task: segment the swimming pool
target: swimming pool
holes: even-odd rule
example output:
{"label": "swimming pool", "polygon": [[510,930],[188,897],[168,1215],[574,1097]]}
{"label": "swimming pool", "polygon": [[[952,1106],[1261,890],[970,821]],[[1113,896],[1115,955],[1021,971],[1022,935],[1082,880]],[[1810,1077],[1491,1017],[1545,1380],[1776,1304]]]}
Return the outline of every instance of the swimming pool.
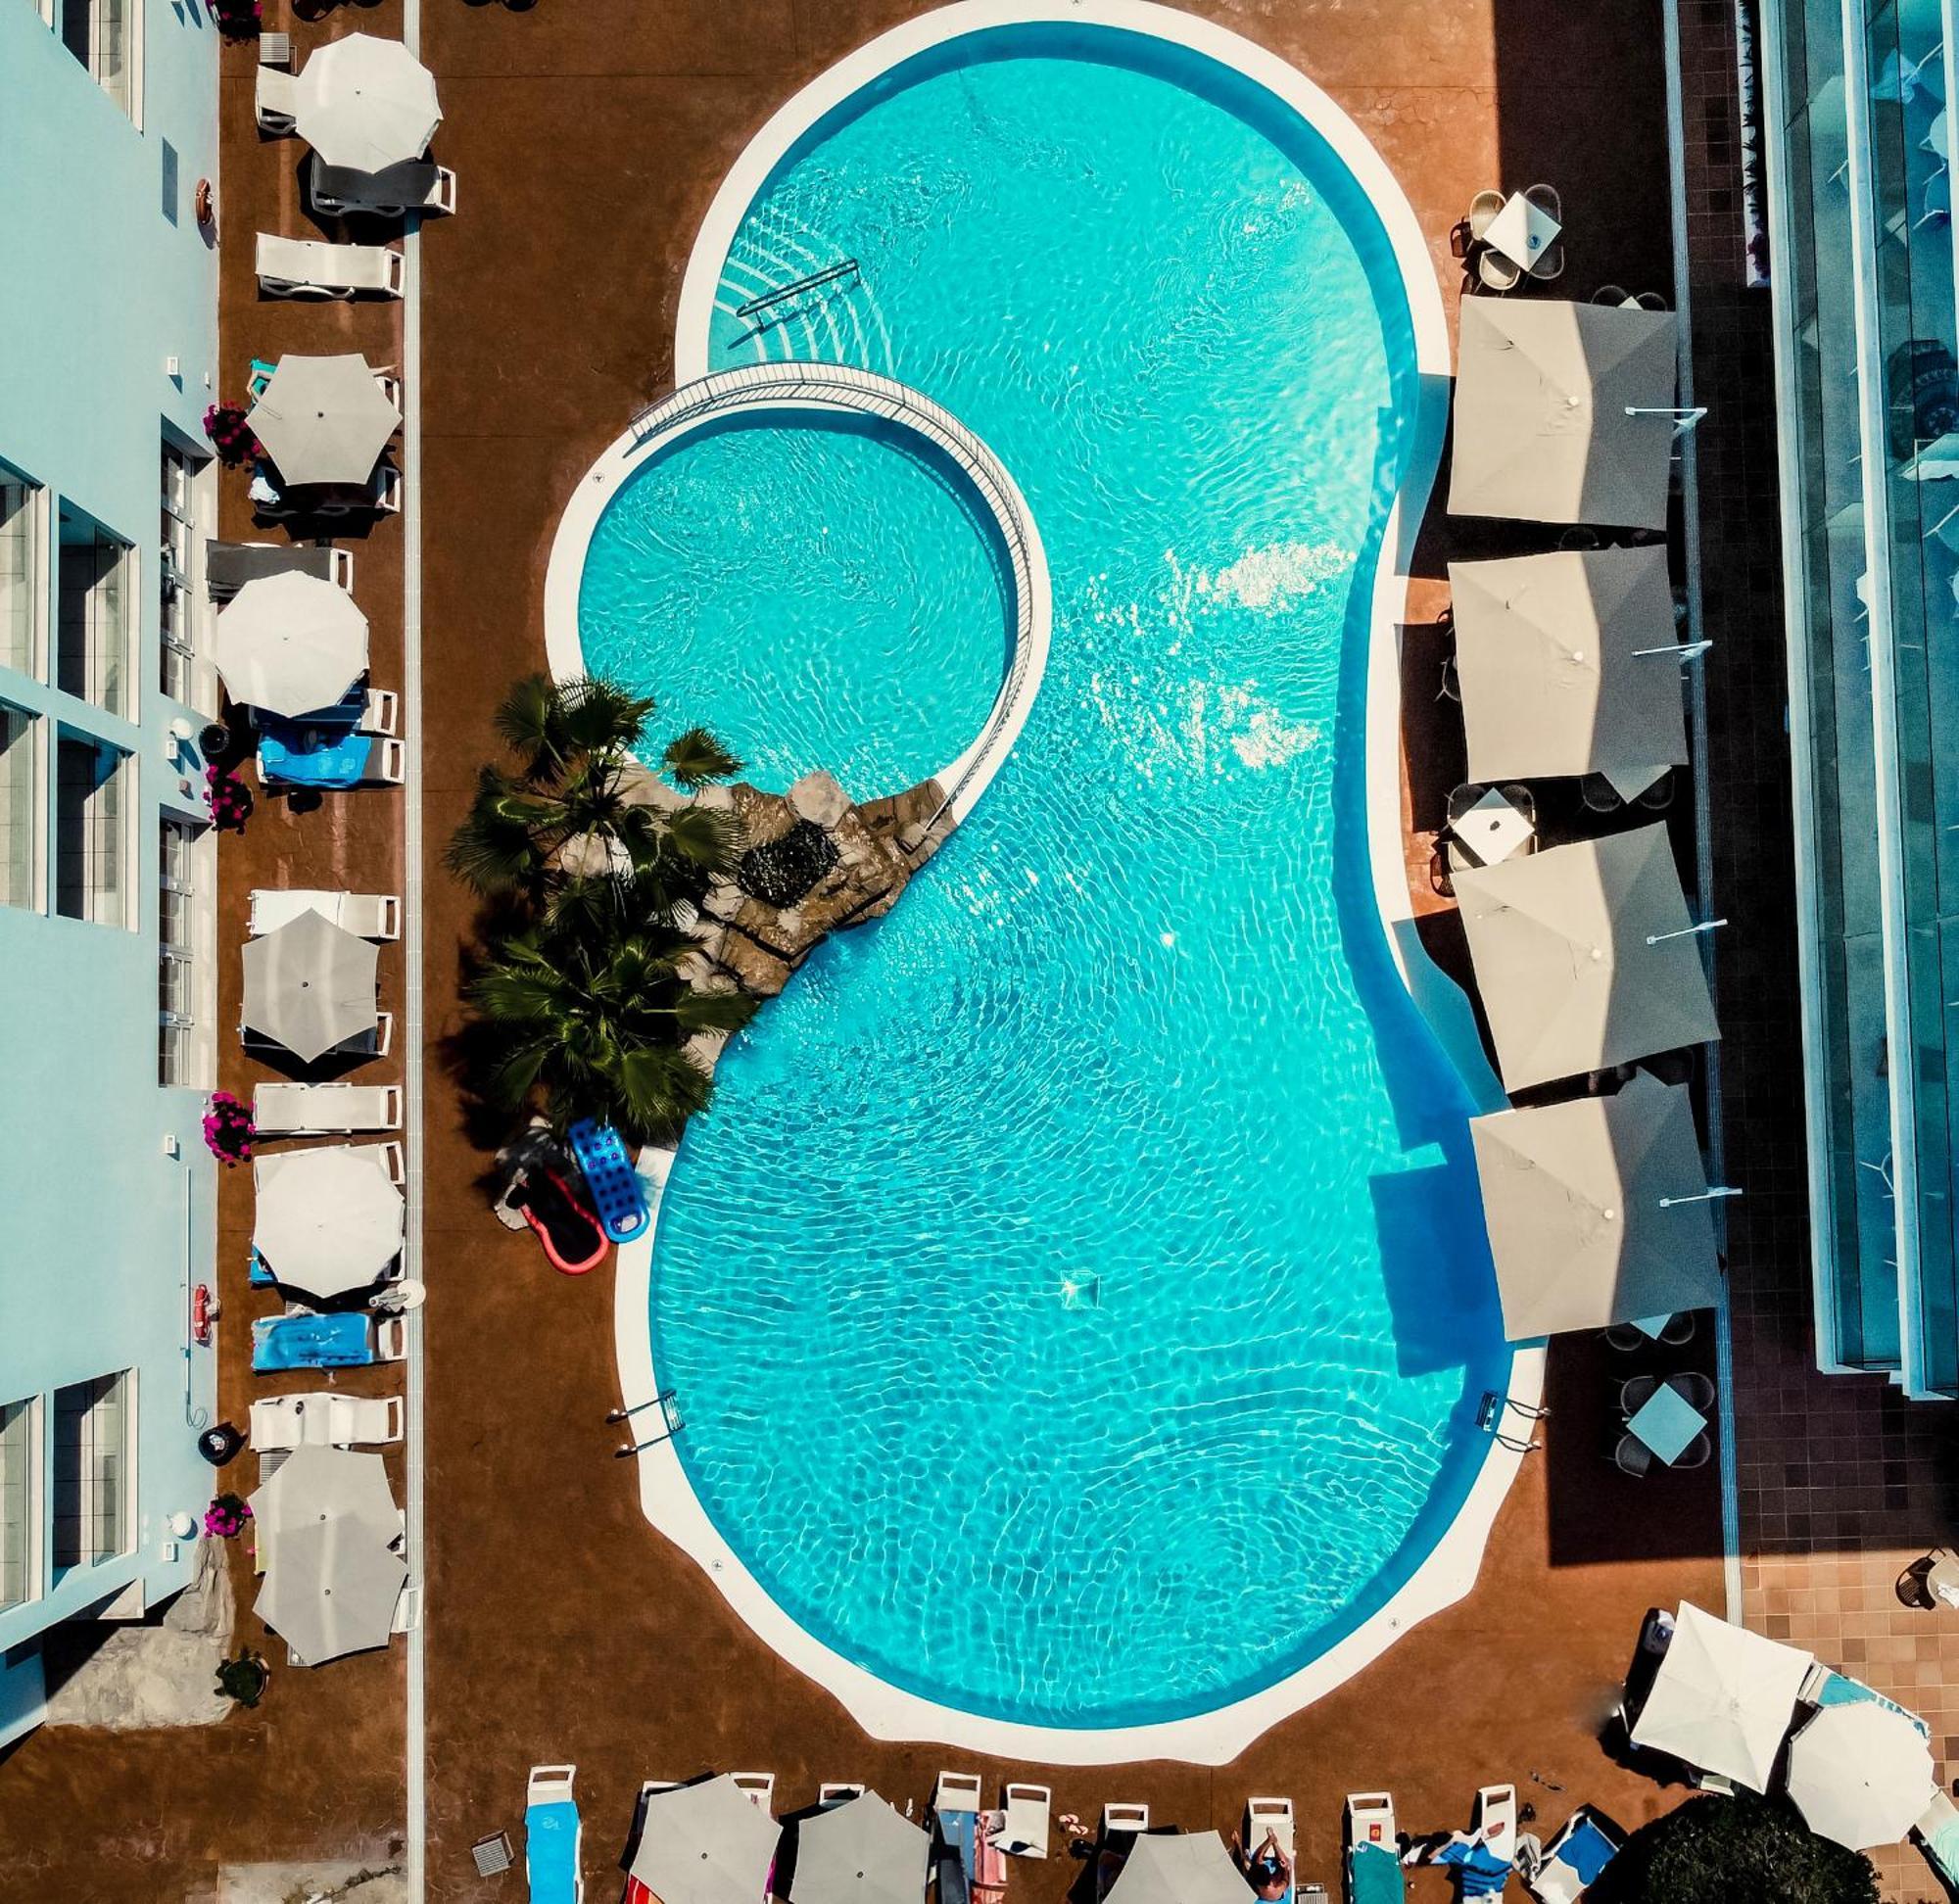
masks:
{"label": "swimming pool", "polygon": [[[1246,78],[1243,41],[1181,19],[1146,33],[1085,26],[1085,6],[1059,22],[888,40],[859,57],[865,83],[762,135],[780,159],[702,242],[683,304],[682,367],[693,374],[794,354],[864,364],[936,398],[997,451],[1032,507],[1053,578],[1053,648],[1026,729],[972,814],[885,922],[828,944],[721,1064],[715,1111],[689,1129],[662,1200],[645,1309],[622,1275],[621,1365],[675,1392],[687,1423],[647,1471],[648,1510],[702,1558],[742,1612],[886,1736],[960,1737],[1075,1760],[1169,1750],[1218,1760],[1467,1586],[1460,1550],[1439,1565],[1451,1525],[1472,1520],[1467,1576],[1494,1504],[1477,1399],[1508,1382],[1464,1120],[1490,1101],[1487,1071],[1459,1072],[1408,990],[1380,907],[1399,875],[1392,684],[1372,673],[1397,500],[1426,488],[1437,427],[1406,286],[1426,260],[1376,212],[1394,187],[1338,115],[1294,76]],[[775,285],[849,257],[855,275],[757,329],[737,308]]]}

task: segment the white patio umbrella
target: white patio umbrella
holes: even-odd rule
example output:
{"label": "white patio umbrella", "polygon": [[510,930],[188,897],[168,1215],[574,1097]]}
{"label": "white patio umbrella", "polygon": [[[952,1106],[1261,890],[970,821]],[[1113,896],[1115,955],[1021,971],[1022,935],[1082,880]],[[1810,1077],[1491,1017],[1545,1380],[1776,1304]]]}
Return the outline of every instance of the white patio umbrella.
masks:
{"label": "white patio umbrella", "polygon": [[1109,1893],[1108,1904],[1247,1904],[1248,1884],[1216,1831],[1137,1835]]}
{"label": "white patio umbrella", "polygon": [[403,1249],[406,1206],[381,1158],[382,1146],[335,1146],[255,1159],[256,1214],[253,1241],[258,1253],[280,1284],[325,1299],[375,1283]]}
{"label": "white patio umbrella", "polygon": [[791,1891],[793,1904],[922,1904],[930,1850],[930,1836],[876,1793],[868,1791],[799,1823]]}
{"label": "white patio umbrella", "polygon": [[1683,1600],[1672,1638],[1648,1697],[1631,1731],[1634,1742],[1667,1753],[1760,1791],[1766,1788],[1802,1683],[1814,1661],[1813,1655],[1732,1625]]}
{"label": "white patio umbrella", "polygon": [[1449,512],[1564,523],[1598,523],[1665,528],[1676,398],[1677,316],[1671,312],[1554,301],[1475,299],[1461,301]]}
{"label": "white patio umbrella", "polygon": [[1655,825],[1456,873],[1454,881],[1480,996],[1492,1031],[1506,1091],[1715,1040],[1720,1032],[1698,947],[1664,827]]}
{"label": "white patio umbrella", "polygon": [[1708,1190],[1687,1086],[1668,1086],[1642,1071],[1615,1095],[1496,1113],[1469,1121],[1507,1339],[1515,1341],[1715,1306],[1721,1295]]}
{"label": "white patio umbrella", "polygon": [[346,590],[325,579],[296,571],[250,580],[217,615],[212,656],[233,699],[276,714],[298,716],[336,705],[368,667],[368,621]]}
{"label": "white patio umbrella", "polygon": [[1467,742],[1467,778],[1480,783],[1601,773],[1626,800],[1638,796],[1670,766],[1687,762],[1680,658],[1665,550],[1653,547],[1553,552],[1509,559],[1450,564],[1458,682]]}
{"label": "white patio umbrella", "polygon": [[295,121],[298,132],[329,166],[369,172],[423,156],[442,117],[433,76],[403,43],[355,31],[312,53],[295,82]]}
{"label": "white patio umbrella", "polygon": [[356,353],[331,356],[284,355],[247,417],[250,428],[288,485],[363,484],[370,480],[378,460],[403,418],[382,390],[365,358]]}
{"label": "white patio umbrella", "polygon": [[761,1904],[782,1827],[726,1774],[705,1782],[652,1794],[647,1800],[641,1835],[629,1870],[665,1904]]}
{"label": "white patio umbrella", "polygon": [[1907,1714],[1870,1698],[1822,1708],[1802,1728],[1792,1741],[1788,1774],[1789,1791],[1812,1830],[1856,1851],[1900,1841],[1932,1802],[1937,1787],[1928,1740]]}
{"label": "white patio umbrella", "polygon": [[250,1498],[265,1580],[256,1608],[309,1664],[386,1642],[406,1566],[389,1548],[401,1532],[400,1517],[381,1455],[315,1446],[298,1448]]}
{"label": "white patio umbrella", "polygon": [[340,1514],[283,1532],[277,1539],[276,1558],[269,1563],[254,1608],[308,1666],[317,1666],[334,1657],[388,1644],[399,1597],[408,1575],[405,1560],[388,1546],[398,1529],[369,1519]]}
{"label": "white patio umbrella", "polygon": [[378,948],[316,912],[307,911],[242,947],[244,986],[244,1024],[310,1064],[342,1043],[375,1027],[378,1017]]}

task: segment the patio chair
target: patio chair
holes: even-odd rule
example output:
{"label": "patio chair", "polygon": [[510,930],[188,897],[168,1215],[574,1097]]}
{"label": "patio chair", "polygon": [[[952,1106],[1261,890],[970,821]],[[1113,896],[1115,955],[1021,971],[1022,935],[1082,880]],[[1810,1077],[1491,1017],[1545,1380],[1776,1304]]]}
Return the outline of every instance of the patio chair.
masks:
{"label": "patio chair", "polygon": [[1959,1889],[1959,1811],[1951,1797],[1941,1790],[1910,1830],[1909,1836],[1923,1854],[1938,1880],[1950,1889]]}
{"label": "patio chair", "polygon": [[257,235],[256,269],[262,292],[271,298],[348,300],[365,292],[399,300],[404,290],[404,259],[402,253],[383,247],[296,240],[262,232]]}
{"label": "patio chair", "polygon": [[1641,309],[1652,311],[1665,311],[1671,309],[1664,297],[1657,293],[1648,291],[1636,294],[1635,302]]}
{"label": "patio chair", "polygon": [[1563,220],[1560,197],[1556,190],[1549,184],[1540,183],[1527,186],[1522,195],[1528,203],[1553,220],[1561,224]]}
{"label": "patio chair", "polygon": [[397,1445],[404,1439],[405,1404],[402,1397],[366,1398],[320,1391],[256,1400],[251,1404],[249,1445],[256,1452],[316,1444],[333,1447]]}
{"label": "patio chair", "polygon": [[1401,1904],[1406,1896],[1406,1879],[1402,1868],[1392,1796],[1386,1793],[1349,1794],[1345,1802],[1345,1866],[1349,1904]]}
{"label": "patio chair", "polygon": [[1696,1469],[1706,1465],[1711,1458],[1712,1449],[1711,1437],[1705,1432],[1696,1435],[1671,1465],[1676,1471]]}
{"label": "patio chair", "polygon": [[1586,808],[1592,812],[1603,814],[1612,812],[1624,805],[1623,798],[1605,776],[1598,773],[1582,777],[1579,785],[1580,797]]}
{"label": "patio chair", "polygon": [[297,76],[289,71],[262,63],[255,71],[255,115],[260,131],[269,137],[285,137],[295,132],[297,114]]}
{"label": "patio chair", "polygon": [[1574,1904],[1625,1843],[1625,1833],[1590,1805],[1579,1807],[1548,1844],[1541,1846],[1530,1836],[1519,1839],[1517,1865],[1525,1889],[1541,1904]]}
{"label": "patio chair", "polygon": [[1620,1353],[1632,1353],[1647,1345],[1649,1339],[1632,1323],[1612,1325],[1602,1332],[1604,1340],[1609,1348]]}
{"label": "patio chair", "polygon": [[1632,301],[1632,295],[1621,286],[1609,284],[1599,287],[1592,295],[1591,302],[1597,305],[1612,308],[1621,308]]}
{"label": "patio chair", "polygon": [[214,603],[230,599],[249,580],[294,571],[328,580],[351,592],[353,583],[353,551],[321,545],[213,542],[206,544],[206,589]]}
{"label": "patio chair", "polygon": [[1619,1471],[1633,1478],[1644,1478],[1649,1474],[1653,1460],[1652,1452],[1639,1438],[1628,1433],[1619,1438],[1613,1455],[1613,1460]]}
{"label": "patio chair", "polygon": [[1051,1789],[1042,1785],[1010,1783],[1003,1788],[1004,1807],[1001,1820],[990,1835],[990,1842],[1009,1855],[1044,1859],[1048,1856],[1050,1833]]}
{"label": "patio chair", "polygon": [[1243,1847],[1247,1859],[1256,1859],[1267,1836],[1274,1840],[1292,1878],[1286,1892],[1287,1903],[1297,1895],[1296,1857],[1296,1822],[1293,1802],[1289,1797],[1254,1796],[1247,1799]]}
{"label": "patio chair", "polygon": [[398,1086],[376,1086],[342,1083],[263,1082],[256,1086],[253,1097],[253,1116],[259,1136],[304,1136],[398,1130],[402,1127],[402,1095]]}
{"label": "patio chair", "polygon": [[1669,1375],[1668,1380],[1690,1405],[1704,1413],[1715,1407],[1717,1397],[1716,1383],[1708,1376],[1696,1370]]}
{"label": "patio chair", "polygon": [[1565,254],[1561,240],[1553,239],[1531,262],[1528,268],[1529,275],[1539,281],[1551,281],[1561,277],[1565,267]]}
{"label": "patio chair", "polygon": [[580,1858],[582,1827],[573,1792],[576,1766],[571,1765],[533,1766],[527,1780],[525,1828],[526,1832],[525,1865],[531,1904],[582,1904],[584,1890]]}
{"label": "patio chair", "polygon": [[1500,293],[1505,293],[1514,289],[1522,280],[1524,273],[1523,267],[1487,246],[1476,255],[1477,279],[1485,289]]}
{"label": "patio chair", "polygon": [[1505,201],[1503,192],[1493,189],[1482,189],[1472,197],[1465,222],[1468,239],[1472,245],[1482,245],[1485,241],[1489,227],[1503,208]]}
{"label": "patio chair", "polygon": [[1656,1391],[1659,1378],[1650,1374],[1642,1374],[1629,1379],[1622,1384],[1619,1399],[1619,1409],[1622,1416],[1628,1418],[1646,1404]]}
{"label": "patio chair", "polygon": [[1105,1804],[1102,1814],[1101,1828],[1105,1836],[1118,1833],[1147,1833],[1150,1825],[1150,1809],[1146,1803],[1113,1801]]}
{"label": "patio chair", "polygon": [[1675,791],[1675,775],[1670,771],[1662,774],[1636,797],[1640,806],[1651,811],[1663,811],[1672,804]]}
{"label": "patio chair", "polygon": [[776,1780],[776,1775],[771,1772],[743,1772],[730,1775],[733,1784],[744,1793],[764,1813],[771,1813]]}
{"label": "patio chair", "polygon": [[1661,1332],[1660,1341],[1667,1346],[1682,1346],[1694,1339],[1697,1326],[1694,1311],[1682,1311],[1671,1316]]}

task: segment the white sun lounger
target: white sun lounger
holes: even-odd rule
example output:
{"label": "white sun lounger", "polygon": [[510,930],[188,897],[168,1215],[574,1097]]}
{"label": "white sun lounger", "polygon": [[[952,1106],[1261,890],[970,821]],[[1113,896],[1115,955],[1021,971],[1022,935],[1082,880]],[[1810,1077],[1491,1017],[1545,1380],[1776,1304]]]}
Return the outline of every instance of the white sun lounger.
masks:
{"label": "white sun lounger", "polygon": [[776,1780],[773,1773],[743,1772],[730,1775],[733,1784],[747,1795],[756,1806],[765,1813],[771,1813]]}
{"label": "white sun lounger", "polygon": [[456,173],[426,160],[410,161],[374,173],[329,167],[314,152],[309,160],[305,185],[313,213],[332,218],[352,214],[399,219],[413,211],[425,214],[452,215],[456,208]]}
{"label": "white sun lounger", "polygon": [[1296,1824],[1293,1803],[1289,1797],[1253,1796],[1247,1800],[1244,1845],[1247,1856],[1255,1856],[1268,1833],[1273,1837],[1289,1868],[1295,1867]]}
{"label": "white sun lounger", "polygon": [[1102,1831],[1106,1834],[1120,1832],[1137,1833],[1148,1832],[1150,1819],[1149,1805],[1141,1803],[1111,1802],[1104,1805],[1102,1817]]}
{"label": "white sun lounger", "polygon": [[213,542],[206,544],[206,588],[212,601],[229,600],[250,579],[295,571],[317,576],[351,592],[355,565],[352,551],[342,548],[309,545]]}
{"label": "white sun lounger", "polygon": [[585,1896],[581,1865],[582,1826],[573,1792],[575,1765],[553,1765],[533,1767],[527,1781],[526,1815],[526,1873],[532,1904],[582,1904]]}
{"label": "white sun lounger", "polygon": [[1345,1804],[1345,1840],[1346,1891],[1351,1904],[1400,1904],[1406,1895],[1406,1883],[1401,1865],[1394,1805],[1390,1793],[1348,1794]]}
{"label": "white sun lounger", "polygon": [[253,889],[248,902],[248,934],[261,937],[308,912],[316,912],[358,937],[394,941],[400,935],[401,902],[397,895],[361,894],[324,889]]}
{"label": "white sun lounger", "polygon": [[1514,1858],[1517,1845],[1517,1796],[1513,1784],[1479,1787],[1471,1830],[1499,1856]]}
{"label": "white sun lounger", "polygon": [[981,1784],[980,1776],[942,1770],[937,1779],[932,1804],[934,1811],[976,1813],[980,1809]]}
{"label": "white sun lounger", "polygon": [[272,136],[287,136],[295,131],[297,113],[297,75],[288,71],[263,64],[256,69],[255,107],[257,122],[261,131]]}
{"label": "white sun lounger", "polygon": [[848,1801],[863,1795],[866,1788],[862,1783],[836,1782],[828,1782],[819,1786],[818,1806],[828,1806]]}
{"label": "white sun lounger", "polygon": [[404,1439],[405,1406],[402,1397],[366,1398],[323,1391],[254,1400],[250,1411],[250,1447],[256,1452],[288,1450],[311,1445],[336,1447],[396,1445]]}
{"label": "white sun lounger", "polygon": [[1051,1788],[1028,1784],[1008,1784],[1003,1790],[1004,1806],[1000,1823],[991,1833],[990,1842],[998,1849],[1011,1855],[1046,1859],[1049,1847]]}
{"label": "white sun lounger", "polygon": [[256,268],[262,292],[273,298],[347,300],[364,292],[398,299],[404,295],[404,255],[387,247],[299,240],[263,232],[257,234]]}
{"label": "white sun lounger", "polygon": [[393,1131],[402,1128],[402,1099],[399,1087],[333,1083],[267,1082],[257,1085],[253,1098],[253,1119],[261,1136],[346,1134],[374,1131]]}
{"label": "white sun lounger", "polygon": [[393,690],[369,689],[366,692],[358,727],[360,733],[395,738],[399,734],[399,695]]}

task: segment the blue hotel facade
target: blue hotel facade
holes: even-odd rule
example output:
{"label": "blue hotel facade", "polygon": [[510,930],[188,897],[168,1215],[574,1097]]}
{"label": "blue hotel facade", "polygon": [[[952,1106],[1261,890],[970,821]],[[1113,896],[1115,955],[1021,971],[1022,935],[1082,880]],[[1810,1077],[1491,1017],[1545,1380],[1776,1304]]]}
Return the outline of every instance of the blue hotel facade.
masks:
{"label": "blue hotel facade", "polygon": [[182,1534],[214,1489],[195,1437],[215,1410],[214,1352],[193,1340],[193,1292],[214,1282],[215,1168],[200,1134],[215,1060],[215,853],[194,739],[216,701],[208,666],[201,554],[215,497],[201,423],[217,378],[215,237],[194,215],[200,180],[216,181],[217,36],[197,0],[0,0],[0,1745],[42,1718],[41,1635],[72,1617],[132,1619],[188,1582],[196,1545]]}
{"label": "blue hotel facade", "polygon": [[1959,1398],[1959,1256],[1954,1255],[1955,1116],[1959,1114],[1959,290],[1952,223],[1950,103],[1959,70],[1954,0],[1771,0],[1761,6],[1764,157],[1776,335],[1788,646],[1818,1360],[1823,1369],[1886,1372],[1913,1398]]}

